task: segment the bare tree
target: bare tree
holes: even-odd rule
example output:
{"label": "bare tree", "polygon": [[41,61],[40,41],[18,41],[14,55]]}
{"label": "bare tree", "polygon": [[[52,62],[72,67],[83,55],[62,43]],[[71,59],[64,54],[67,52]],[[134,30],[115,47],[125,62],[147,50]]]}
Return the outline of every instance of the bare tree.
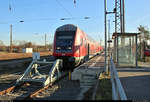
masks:
{"label": "bare tree", "polygon": [[139,37],[140,45],[140,54],[141,56],[140,57],[141,59],[145,58],[144,53],[145,48],[147,44],[147,42],[150,38],[150,32],[148,28],[148,27],[140,25],[138,28],[139,33],[140,33]]}
{"label": "bare tree", "polygon": [[5,46],[5,45],[1,39],[0,42],[0,46]]}
{"label": "bare tree", "polygon": [[5,51],[3,52],[7,51],[7,49],[5,45],[1,39],[0,41],[0,51]]}
{"label": "bare tree", "polygon": [[32,42],[27,42],[26,44],[25,42],[25,47],[27,47],[31,48],[32,46]]}
{"label": "bare tree", "polygon": [[138,28],[141,38],[141,40],[146,40],[146,41],[150,39],[150,32],[148,27],[140,25]]}

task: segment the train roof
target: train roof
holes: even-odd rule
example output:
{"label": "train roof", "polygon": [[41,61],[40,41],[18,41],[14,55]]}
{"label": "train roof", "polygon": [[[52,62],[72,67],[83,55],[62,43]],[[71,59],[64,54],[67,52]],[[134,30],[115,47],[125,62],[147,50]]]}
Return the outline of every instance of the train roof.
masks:
{"label": "train roof", "polygon": [[[83,31],[78,27],[72,24],[66,24],[61,26],[56,29],[56,33],[58,31],[76,31],[77,29],[77,28],[81,30],[83,32],[85,31]],[[94,43],[94,42],[98,42],[95,40],[87,34],[85,32],[85,34],[88,38],[90,41]]]}
{"label": "train roof", "polygon": [[56,29],[56,31],[76,31],[77,30],[77,26],[76,26],[72,24],[66,24],[62,26],[61,26]]}

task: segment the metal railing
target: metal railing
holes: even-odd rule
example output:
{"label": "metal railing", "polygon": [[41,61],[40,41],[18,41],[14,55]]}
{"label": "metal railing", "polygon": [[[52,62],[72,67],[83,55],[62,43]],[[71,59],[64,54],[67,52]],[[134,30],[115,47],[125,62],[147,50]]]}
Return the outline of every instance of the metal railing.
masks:
{"label": "metal railing", "polygon": [[112,99],[115,100],[127,100],[127,98],[121,83],[119,78],[118,75],[116,68],[112,59],[112,56],[110,59],[110,67],[109,67],[111,74],[112,89]]}

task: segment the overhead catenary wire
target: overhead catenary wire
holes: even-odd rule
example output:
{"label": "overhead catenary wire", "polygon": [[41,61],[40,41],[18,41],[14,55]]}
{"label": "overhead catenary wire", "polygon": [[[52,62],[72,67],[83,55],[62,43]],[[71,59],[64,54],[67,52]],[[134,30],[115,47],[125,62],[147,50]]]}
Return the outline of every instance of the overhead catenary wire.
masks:
{"label": "overhead catenary wire", "polygon": [[[13,0],[9,0],[9,4],[8,7],[9,5],[8,9],[10,13],[11,16],[16,18],[17,19],[21,17],[18,17],[15,13],[15,8],[14,1]],[[14,21],[14,23],[15,23],[15,22]]]}
{"label": "overhead catenary wire", "polygon": [[58,1],[60,0],[56,0],[56,1],[67,13],[72,17],[73,17],[71,13]]}
{"label": "overhead catenary wire", "polygon": [[[26,21],[24,22],[28,21],[27,22],[31,21],[29,22],[42,21],[55,20],[59,19],[57,20],[81,20],[90,18],[92,17],[86,17],[88,16],[82,17],[73,17],[73,16],[69,11],[69,10],[65,8],[59,0],[56,0],[57,3],[67,12],[70,17],[71,15],[70,19],[69,17],[65,17],[58,19],[60,18],[39,18],[24,20],[26,19],[21,19],[19,18],[15,16],[17,19],[19,19],[21,20],[16,20],[3,22],[0,22],[0,24],[9,24],[10,22],[13,23],[17,23],[21,21]],[[8,7],[9,5],[8,10],[12,13],[13,13],[13,16],[14,14],[13,12],[14,12],[15,7],[14,2],[13,0],[9,0],[9,4]],[[76,4],[76,0],[74,0],[73,3]]]}
{"label": "overhead catenary wire", "polygon": [[75,17],[69,18],[69,17],[55,18],[40,18],[26,19],[15,20],[5,21],[0,21],[0,24],[7,24],[11,23],[16,24],[14,23],[18,23],[22,22],[20,23],[25,22],[31,22],[29,23],[33,22],[37,22],[44,21],[42,22],[47,21],[61,20],[86,20],[90,18],[90,19],[97,20],[95,19],[99,17],[94,18],[96,17],[89,17],[85,16],[87,17]]}
{"label": "overhead catenary wire", "polygon": [[9,11],[15,11],[15,7],[14,2],[13,0],[9,0]]}
{"label": "overhead catenary wire", "polygon": [[[70,19],[74,19],[71,13],[58,1],[60,0],[56,0],[56,1],[66,12],[67,13],[73,18]],[[76,4],[76,0],[74,0],[74,6]],[[64,20],[69,20],[67,19],[61,19]],[[78,21],[77,22],[76,20],[77,24],[79,24]]]}

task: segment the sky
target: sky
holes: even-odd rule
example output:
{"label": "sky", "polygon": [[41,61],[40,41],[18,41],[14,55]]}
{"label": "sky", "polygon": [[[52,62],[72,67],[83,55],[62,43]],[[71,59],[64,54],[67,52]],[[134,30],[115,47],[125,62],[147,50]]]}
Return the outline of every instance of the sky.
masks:
{"label": "sky", "polygon": [[[5,45],[9,45],[10,27],[11,23],[13,26],[13,41],[23,40],[32,42],[36,44],[44,45],[45,41],[44,42],[45,38],[44,39],[45,33],[47,36],[47,44],[52,43],[54,35],[56,28],[65,24],[72,24],[76,25],[86,33],[94,39],[98,41],[101,39],[104,41],[104,0],[76,0],[76,5],[74,5],[73,0],[0,0],[1,1],[0,6],[0,40],[2,40],[3,41]],[[125,31],[128,32],[138,32],[137,27],[139,27],[139,25],[147,26],[149,27],[150,22],[149,17],[150,19],[150,0],[125,0]],[[110,24],[111,26],[110,30],[112,34],[114,31],[114,15],[112,14],[107,16],[107,20],[110,20]],[[115,6],[115,0],[107,0],[107,11],[112,11]],[[71,18],[67,20],[59,20],[62,18]],[[84,17],[90,17],[90,19],[84,19]],[[20,22],[18,21],[23,21],[25,22]]]}

